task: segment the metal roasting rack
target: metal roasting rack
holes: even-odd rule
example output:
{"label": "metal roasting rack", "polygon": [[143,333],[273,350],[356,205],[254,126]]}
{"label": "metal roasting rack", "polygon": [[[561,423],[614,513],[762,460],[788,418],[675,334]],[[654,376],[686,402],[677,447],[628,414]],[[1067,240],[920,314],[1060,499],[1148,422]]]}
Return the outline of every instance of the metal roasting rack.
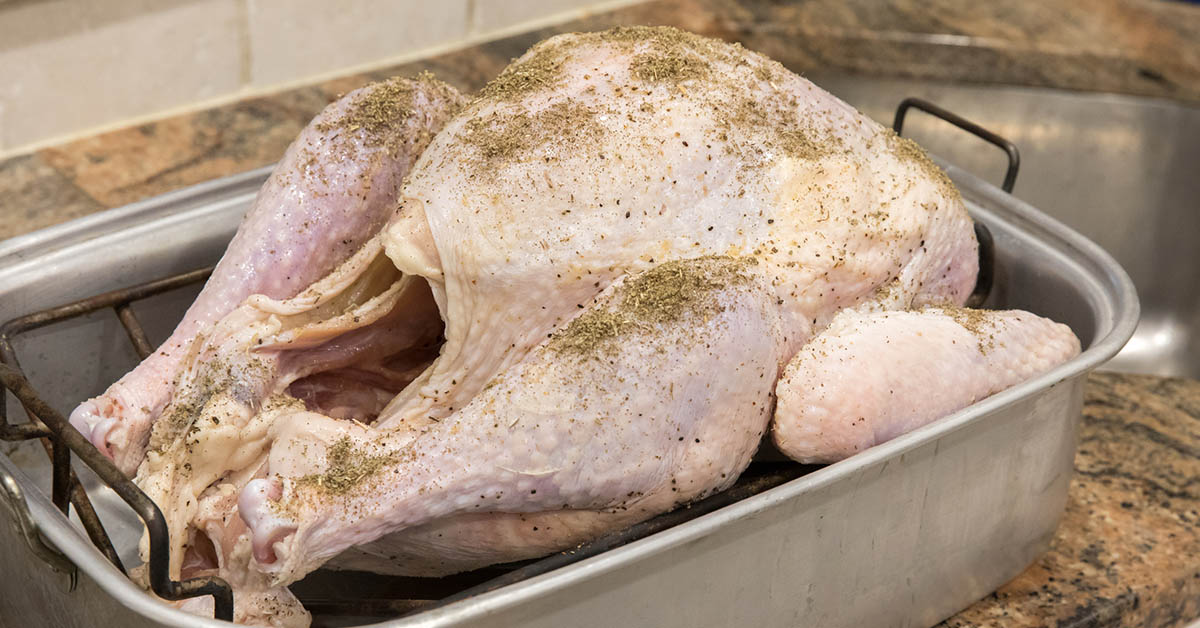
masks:
{"label": "metal roasting rack", "polygon": [[[73,453],[134,510],[146,526],[149,539],[148,573],[151,590],[162,599],[175,600],[212,595],[216,619],[233,620],[233,589],[218,576],[175,581],[169,577],[169,535],[166,521],[157,505],[36,392],[21,370],[12,341],[21,334],[112,307],[138,356],[143,360],[155,350],[131,307],[137,301],[202,282],[212,274],[212,266],[93,296],[12,319],[0,325],[0,384],[20,402],[29,420],[21,423],[10,422],[4,398],[0,398],[0,439],[8,441],[40,440],[52,464],[51,502],[66,516],[72,507],[93,544],[122,572],[126,571],[86,492],[70,465]],[[530,578],[621,546],[716,510],[804,475],[816,467],[794,463],[754,462],[731,489],[564,552],[536,560],[492,567],[444,578],[411,578],[349,572],[326,573],[319,571],[292,586],[294,592],[314,614],[349,614],[376,616],[402,616],[442,606]],[[1009,163],[1002,189],[1011,194],[1019,167],[1019,151],[1010,141],[934,104],[917,98],[906,98],[897,108],[892,129],[899,135],[909,108],[923,110],[1003,149]],[[974,228],[979,242],[980,266],[976,287],[966,304],[978,308],[993,287],[994,241],[988,229],[977,221]],[[55,569],[69,573],[74,583],[74,567],[68,559],[44,542],[31,518],[18,515],[18,526],[29,547]],[[397,591],[407,592],[408,598],[396,599]]]}

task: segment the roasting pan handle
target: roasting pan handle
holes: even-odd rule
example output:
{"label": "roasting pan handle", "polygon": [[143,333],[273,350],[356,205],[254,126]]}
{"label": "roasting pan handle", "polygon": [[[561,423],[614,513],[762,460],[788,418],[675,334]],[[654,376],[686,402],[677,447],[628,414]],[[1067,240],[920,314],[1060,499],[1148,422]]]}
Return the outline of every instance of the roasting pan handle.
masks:
{"label": "roasting pan handle", "polygon": [[78,571],[76,567],[67,557],[47,543],[42,536],[37,523],[30,512],[21,486],[16,477],[0,465],[0,494],[11,515],[11,523],[13,531],[24,540],[30,551],[56,571],[68,575],[68,591],[74,591],[77,585]]}
{"label": "roasting pan handle", "polygon": [[1020,156],[1017,147],[1009,140],[937,105],[919,98],[910,97],[903,100],[897,108],[893,123],[893,129],[898,135],[902,134],[903,124],[907,113],[910,108],[916,108],[952,124],[1002,149],[1007,155],[1008,165],[1003,183],[1001,187],[1004,191],[1011,194],[1014,187],[1020,164]]}
{"label": "roasting pan handle", "polygon": [[214,618],[233,621],[233,593],[229,583],[216,576],[202,577],[179,581],[171,579],[169,568],[170,540],[167,522],[158,506],[117,468],[114,463],[102,454],[56,410],[37,396],[22,373],[8,364],[0,363],[0,384],[12,394],[55,435],[56,441],[64,444],[90,468],[141,518],[146,527],[149,540],[148,573],[151,590],[158,596],[167,600],[177,600],[210,595],[214,598]]}
{"label": "roasting pan handle", "polygon": [[[1014,187],[1020,164],[1020,156],[1017,147],[1009,140],[937,105],[919,98],[910,97],[903,100],[897,108],[893,123],[893,129],[897,135],[901,134],[906,114],[910,108],[917,108],[954,125],[1002,149],[1007,154],[1008,166],[1001,188],[1007,193],[1011,194]],[[979,246],[979,270],[975,287],[966,302],[967,307],[980,307],[990,294],[994,277],[994,241],[990,232],[985,225],[975,222],[974,228]]]}

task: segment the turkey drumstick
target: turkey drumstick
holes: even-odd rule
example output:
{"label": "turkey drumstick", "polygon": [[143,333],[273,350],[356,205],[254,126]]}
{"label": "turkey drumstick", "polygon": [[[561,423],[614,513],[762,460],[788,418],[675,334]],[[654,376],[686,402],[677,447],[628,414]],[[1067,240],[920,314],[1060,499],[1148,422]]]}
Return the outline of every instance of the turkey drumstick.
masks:
{"label": "turkey drumstick", "polygon": [[171,399],[179,370],[194,340],[253,293],[277,299],[291,297],[327,274],[367,242],[391,215],[403,179],[432,136],[462,103],[461,97],[449,86],[425,76],[416,80],[394,79],[355,90],[327,107],[297,136],[259,193],[214,272],[171,336],[151,355],[102,394],[81,404],[71,414],[71,422],[129,475],[142,461],[151,426]]}

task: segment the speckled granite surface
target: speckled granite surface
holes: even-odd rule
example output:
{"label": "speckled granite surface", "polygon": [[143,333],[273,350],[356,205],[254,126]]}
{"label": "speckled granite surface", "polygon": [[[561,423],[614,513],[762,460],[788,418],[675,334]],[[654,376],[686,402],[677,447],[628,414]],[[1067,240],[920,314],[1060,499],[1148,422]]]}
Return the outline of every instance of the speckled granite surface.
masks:
{"label": "speckled granite surface", "polygon": [[[774,1],[660,0],[405,65],[346,77],[108,133],[0,161],[0,239],[275,161],[305,123],[333,98],[371,80],[428,69],[464,90],[475,90],[532,43],[557,31],[598,29],[617,24],[669,24],[742,43],[777,58],[796,71],[848,72],[1112,91],[1200,102],[1200,9],[1171,3],[1122,0],[970,3],[959,0],[848,0]],[[1099,373],[1090,377],[1079,451],[1067,511],[1050,551],[1013,582],[944,623],[948,626],[1160,627],[1180,625],[1200,615],[1200,381]]]}

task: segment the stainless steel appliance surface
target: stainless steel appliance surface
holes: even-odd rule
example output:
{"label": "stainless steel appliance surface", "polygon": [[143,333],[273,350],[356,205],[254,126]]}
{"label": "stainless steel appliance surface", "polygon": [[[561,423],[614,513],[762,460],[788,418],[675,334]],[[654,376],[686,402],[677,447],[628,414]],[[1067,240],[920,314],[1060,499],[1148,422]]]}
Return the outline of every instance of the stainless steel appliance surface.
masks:
{"label": "stainless steel appliance surface", "polygon": [[[375,626],[796,626],[928,626],[957,611],[1016,575],[1047,547],[1063,510],[1072,468],[1085,374],[1117,353],[1136,327],[1139,304],[1128,276],[1102,249],[1030,206],[959,169],[948,167],[976,218],[990,228],[996,243],[996,280],[987,307],[1020,307],[1068,323],[1082,339],[1085,352],[1054,370],[890,442],[663,531],[531,578]],[[206,265],[216,260],[267,172],[258,171],[202,185],[0,243],[0,320],[109,290]],[[49,463],[32,440],[0,456],[7,505],[27,526],[0,526],[0,557],[9,576],[0,581],[0,617],[19,617],[28,626],[217,626],[216,621],[185,614],[153,599],[124,577],[49,500]],[[24,372],[61,413],[99,391],[137,362],[114,312],[106,310],[23,334],[14,341]],[[75,464],[125,564],[135,564],[141,525],[119,498]],[[196,292],[193,286],[134,304],[153,341],[164,339]],[[75,589],[25,544],[30,529],[77,568]],[[317,616],[324,625],[354,625],[381,620],[347,616]],[[20,406],[8,399],[8,417],[20,416]]]}
{"label": "stainless steel appliance surface", "polygon": [[[1163,100],[1099,93],[1073,92],[1049,89],[940,83],[920,80],[815,75],[807,77],[885,125],[891,123],[896,102],[909,95],[928,99],[1014,142],[1021,150],[1022,168],[1013,194],[1080,232],[1108,251],[1128,271],[1139,291],[1143,312],[1138,330],[1123,351],[1103,368],[1123,371],[1200,378],[1200,189],[1200,107]],[[1005,160],[976,138],[932,117],[914,113],[905,121],[905,134],[946,160],[991,180],[999,181],[1004,172]]]}

